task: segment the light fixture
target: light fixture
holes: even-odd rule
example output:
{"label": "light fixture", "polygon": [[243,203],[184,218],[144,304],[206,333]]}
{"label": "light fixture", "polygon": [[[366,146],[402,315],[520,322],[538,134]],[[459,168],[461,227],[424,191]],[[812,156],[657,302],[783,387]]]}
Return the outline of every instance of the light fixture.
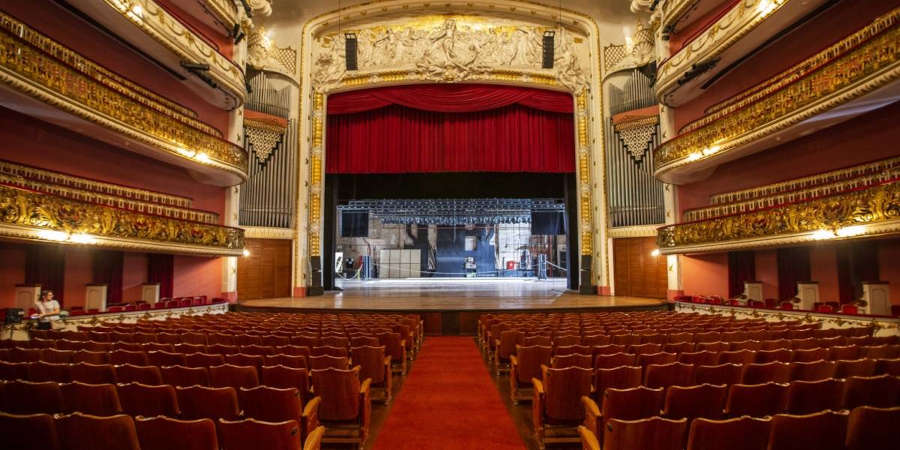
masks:
{"label": "light fixture", "polygon": [[695,152],[690,154],[689,154],[687,158],[688,161],[694,161],[699,160],[702,156],[703,155],[699,152]]}
{"label": "light fixture", "polygon": [[251,254],[249,250],[248,249],[244,249],[242,252],[242,255],[245,257],[249,257]]}
{"label": "light fixture", "polygon": [[83,244],[92,244],[96,242],[96,238],[89,234],[83,233],[77,233],[79,234],[74,234],[68,237],[68,240],[74,243]]}
{"label": "light fixture", "polygon": [[660,254],[660,250],[658,249],[653,249],[650,254],[654,257],[658,257]]}
{"label": "light fixture", "polygon": [[143,8],[140,4],[136,4],[131,8],[130,12],[134,15],[140,18],[144,17],[143,16]]}
{"label": "light fixture", "polygon": [[813,239],[819,240],[830,239],[835,237],[835,235],[832,231],[825,229],[821,229],[816,231],[812,234]]}
{"label": "light fixture", "polygon": [[69,236],[66,232],[51,230],[42,230],[37,233],[39,238],[47,240],[58,241],[63,241],[68,240]]}
{"label": "light fixture", "polygon": [[844,227],[839,229],[834,233],[839,237],[848,237],[860,235],[865,232],[865,227],[861,225],[857,225],[856,226],[852,226]]}
{"label": "light fixture", "polygon": [[703,155],[710,155],[715,153],[719,151],[721,147],[717,145],[704,149],[702,152]]}
{"label": "light fixture", "polygon": [[205,152],[201,152],[196,154],[195,159],[196,159],[201,162],[205,163],[209,163],[210,161],[210,157]]}
{"label": "light fixture", "polygon": [[776,8],[777,4],[775,0],[763,0],[758,4],[757,9],[758,13],[763,16],[767,15]]}

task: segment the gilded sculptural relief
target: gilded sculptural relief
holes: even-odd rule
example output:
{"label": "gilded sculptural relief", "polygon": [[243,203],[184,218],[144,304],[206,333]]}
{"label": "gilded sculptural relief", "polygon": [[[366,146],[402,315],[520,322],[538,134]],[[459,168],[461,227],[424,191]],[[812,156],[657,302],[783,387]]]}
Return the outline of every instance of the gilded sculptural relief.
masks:
{"label": "gilded sculptural relief", "polygon": [[[900,231],[900,180],[894,179],[868,188],[815,199],[809,201],[711,219],[677,224],[659,228],[657,242],[662,253],[682,253],[694,251],[721,250],[811,241],[823,238],[822,232],[829,238],[837,237],[881,234]],[[842,233],[845,229],[853,232]]]}
{"label": "gilded sculptural relief", "polygon": [[243,248],[243,233],[241,229],[175,219],[130,211],[93,203],[83,202],[8,186],[0,185],[0,235],[17,238],[42,239],[42,230],[73,236],[85,235],[98,240],[101,246],[130,249],[153,249],[166,251],[215,255],[239,255]]}
{"label": "gilded sculptural relief", "polygon": [[740,100],[722,105],[708,116],[688,125],[683,133],[663,143],[655,150],[656,172],[657,176],[673,167],[723,155],[730,150],[796,124],[817,114],[859,97],[900,77],[900,8],[878,19],[870,25],[790,70],[762,83],[749,94],[739,94]]}

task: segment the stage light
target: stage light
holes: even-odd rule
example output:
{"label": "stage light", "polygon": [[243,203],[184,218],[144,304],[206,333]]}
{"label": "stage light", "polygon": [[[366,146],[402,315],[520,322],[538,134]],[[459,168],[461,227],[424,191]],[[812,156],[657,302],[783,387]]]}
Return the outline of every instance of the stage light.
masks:
{"label": "stage light", "polygon": [[245,257],[249,257],[251,254],[249,250],[248,249],[244,249],[242,252],[242,255]]}
{"label": "stage light", "polygon": [[660,250],[658,249],[653,249],[650,254],[654,257],[658,257],[660,254]]}

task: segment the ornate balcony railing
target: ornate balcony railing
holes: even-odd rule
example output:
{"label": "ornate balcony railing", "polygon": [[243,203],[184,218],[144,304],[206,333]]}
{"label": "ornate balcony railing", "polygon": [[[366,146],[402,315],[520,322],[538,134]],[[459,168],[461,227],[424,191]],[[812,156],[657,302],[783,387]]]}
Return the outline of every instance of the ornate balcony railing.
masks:
{"label": "ornate balcony railing", "polygon": [[658,228],[657,242],[661,253],[666,254],[718,251],[792,244],[818,240],[880,235],[900,232],[900,179],[894,179],[883,183],[854,190],[844,193],[816,198],[806,201],[700,221],[682,223]]}
{"label": "ornate balcony railing", "polygon": [[48,241],[113,248],[207,255],[236,256],[241,255],[244,243],[243,230],[229,227],[182,220],[121,209],[101,204],[74,200],[21,188],[0,183],[0,236],[15,239]]}
{"label": "ornate balcony railing", "polygon": [[244,149],[211,132],[211,128],[186,115],[131,83],[105,70],[100,70],[98,65],[44,36],[6,15],[0,14],[0,81],[23,93],[74,115],[152,147],[156,150],[199,164],[214,167],[247,178],[247,155]]}
{"label": "ornate balcony railing", "polygon": [[686,126],[683,133],[663,143],[655,151],[655,175],[660,176],[676,167],[716,158],[720,159],[734,150],[786,129],[816,115],[862,96],[897,79],[900,73],[900,8],[879,18],[865,28],[786,71],[738,96],[737,100],[721,104],[710,114]]}

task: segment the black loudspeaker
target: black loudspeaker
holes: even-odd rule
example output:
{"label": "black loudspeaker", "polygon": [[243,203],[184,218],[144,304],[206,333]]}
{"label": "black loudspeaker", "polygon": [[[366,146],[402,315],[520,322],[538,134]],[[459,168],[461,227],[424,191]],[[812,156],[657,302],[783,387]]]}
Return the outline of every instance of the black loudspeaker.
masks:
{"label": "black loudspeaker", "polygon": [[554,64],[554,50],[555,31],[545,31],[543,38],[543,51],[542,68],[547,69],[553,68]]}
{"label": "black loudspeaker", "polygon": [[358,70],[357,55],[358,43],[356,35],[353,33],[345,33],[345,51],[346,71],[353,71]]}
{"label": "black loudspeaker", "polygon": [[24,310],[20,308],[5,308],[5,315],[4,324],[7,325],[19,323],[23,320],[24,314]]}

